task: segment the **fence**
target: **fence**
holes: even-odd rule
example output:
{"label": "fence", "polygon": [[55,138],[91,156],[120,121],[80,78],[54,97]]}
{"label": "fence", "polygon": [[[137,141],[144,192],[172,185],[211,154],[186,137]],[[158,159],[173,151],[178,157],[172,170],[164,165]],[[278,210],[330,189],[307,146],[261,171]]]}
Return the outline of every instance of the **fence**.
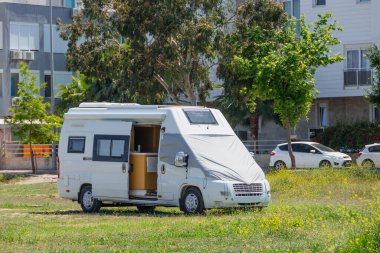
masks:
{"label": "fence", "polygon": [[249,151],[254,153],[255,154],[268,154],[275,149],[275,148],[278,144],[286,142],[285,140],[259,140],[257,141],[243,141],[243,143],[247,148]]}
{"label": "fence", "polygon": [[[31,166],[31,162],[30,159],[31,155],[30,148],[28,144],[20,144],[16,142],[8,143],[2,142],[0,148],[0,170],[30,170]],[[33,155],[37,165],[37,169],[41,170],[45,170],[54,168],[52,160],[52,156],[53,152],[52,144],[32,144]],[[57,152],[58,145],[55,145],[55,151]]]}

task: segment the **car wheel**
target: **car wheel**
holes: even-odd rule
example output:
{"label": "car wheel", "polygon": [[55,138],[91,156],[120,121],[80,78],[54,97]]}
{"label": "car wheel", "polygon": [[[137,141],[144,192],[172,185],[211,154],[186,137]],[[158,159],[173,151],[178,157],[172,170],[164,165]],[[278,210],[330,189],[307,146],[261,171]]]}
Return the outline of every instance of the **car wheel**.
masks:
{"label": "car wheel", "polygon": [[319,163],[319,167],[322,168],[330,168],[331,167],[331,163],[327,160],[323,160]]}
{"label": "car wheel", "polygon": [[142,213],[150,213],[154,212],[155,208],[155,206],[137,206],[138,211]]}
{"label": "car wheel", "polygon": [[369,159],[367,159],[363,161],[362,164],[361,164],[364,169],[371,169],[375,167],[374,164],[375,163],[371,160]]}
{"label": "car wheel", "polygon": [[287,168],[285,163],[284,162],[280,160],[281,161],[276,161],[274,165],[274,169],[277,171],[282,169],[286,169]]}
{"label": "car wheel", "polygon": [[94,198],[93,197],[92,192],[92,188],[90,185],[86,185],[88,186],[85,186],[81,189],[80,194],[79,200],[81,205],[81,207],[84,213],[94,213],[99,211],[101,207],[101,203],[98,199]]}
{"label": "car wheel", "polygon": [[203,198],[201,193],[197,188],[191,187],[186,190],[183,195],[181,199],[181,208],[184,213],[188,215],[197,214],[203,213],[204,209],[204,205]]}

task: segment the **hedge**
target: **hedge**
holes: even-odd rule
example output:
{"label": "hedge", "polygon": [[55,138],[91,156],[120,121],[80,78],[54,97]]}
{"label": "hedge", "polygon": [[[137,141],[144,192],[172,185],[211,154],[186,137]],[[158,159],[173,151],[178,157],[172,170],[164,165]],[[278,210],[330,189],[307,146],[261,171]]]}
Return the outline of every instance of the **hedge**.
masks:
{"label": "hedge", "polygon": [[323,132],[319,133],[315,138],[316,141],[337,150],[342,150],[346,151],[356,152],[362,149],[366,144],[370,144],[380,142],[380,122],[357,122],[350,125],[340,123],[334,126],[329,127],[325,128]]}

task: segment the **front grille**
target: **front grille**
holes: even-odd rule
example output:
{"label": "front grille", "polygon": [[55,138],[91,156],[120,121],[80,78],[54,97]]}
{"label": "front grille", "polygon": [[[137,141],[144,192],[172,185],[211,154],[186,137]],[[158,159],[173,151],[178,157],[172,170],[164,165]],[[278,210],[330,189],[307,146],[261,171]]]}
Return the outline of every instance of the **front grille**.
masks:
{"label": "front grille", "polygon": [[236,196],[259,196],[263,195],[263,185],[260,183],[254,183],[252,184],[233,184],[233,186],[235,193]]}

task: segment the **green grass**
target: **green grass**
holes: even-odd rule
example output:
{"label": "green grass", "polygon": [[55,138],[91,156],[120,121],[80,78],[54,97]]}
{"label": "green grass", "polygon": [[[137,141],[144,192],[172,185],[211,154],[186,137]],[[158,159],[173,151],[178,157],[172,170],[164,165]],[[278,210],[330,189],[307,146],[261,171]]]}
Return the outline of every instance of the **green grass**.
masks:
{"label": "green grass", "polygon": [[343,170],[319,169],[306,171],[282,171],[266,175],[272,187],[272,203],[261,212],[252,210],[208,210],[205,215],[195,216],[185,216],[176,208],[157,208],[155,214],[139,214],[135,207],[121,208],[102,208],[100,213],[88,215],[82,213],[77,203],[58,198],[55,184],[18,185],[11,182],[0,182],[0,252],[165,252],[352,252],[380,252],[380,172],[356,169]]}

